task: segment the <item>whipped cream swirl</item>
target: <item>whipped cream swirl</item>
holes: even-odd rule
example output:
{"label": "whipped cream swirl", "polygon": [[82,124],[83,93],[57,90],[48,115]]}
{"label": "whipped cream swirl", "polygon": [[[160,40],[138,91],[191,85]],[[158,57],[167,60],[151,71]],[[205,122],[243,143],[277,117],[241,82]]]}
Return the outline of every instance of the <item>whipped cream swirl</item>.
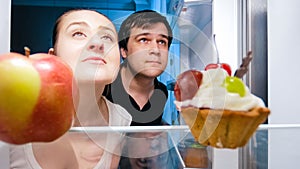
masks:
{"label": "whipped cream swirl", "polygon": [[258,107],[265,107],[264,103],[261,99],[254,95],[250,92],[247,86],[245,86],[246,90],[246,95],[242,97],[237,93],[228,92],[224,85],[224,80],[228,75],[226,71],[221,68],[211,69],[202,72],[203,76],[202,82],[195,96],[191,100],[187,100],[180,102],[175,100],[175,103],[178,108],[189,107],[207,108],[214,109],[224,109],[238,111],[248,111],[253,108]]}

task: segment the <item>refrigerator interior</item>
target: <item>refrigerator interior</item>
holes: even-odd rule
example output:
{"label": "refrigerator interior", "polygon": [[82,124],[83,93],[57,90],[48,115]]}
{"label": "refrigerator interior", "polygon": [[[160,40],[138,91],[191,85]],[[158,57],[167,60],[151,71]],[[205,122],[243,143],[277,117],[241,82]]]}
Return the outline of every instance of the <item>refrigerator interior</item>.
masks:
{"label": "refrigerator interior", "polygon": [[[217,44],[222,61],[232,64],[234,68],[238,66],[246,52],[251,49],[259,59],[254,59],[250,69],[251,74],[244,79],[248,84],[253,92],[263,98],[272,111],[267,124],[261,125],[259,129],[251,139],[248,145],[242,148],[234,150],[222,149],[209,149],[211,166],[213,169],[263,169],[296,168],[299,166],[300,150],[299,146],[300,120],[297,105],[297,95],[294,93],[299,93],[298,86],[300,87],[299,78],[295,78],[300,71],[298,64],[299,59],[297,50],[299,43],[298,32],[300,24],[296,17],[300,15],[298,8],[299,2],[295,0],[282,1],[276,0],[247,0],[236,2],[225,0],[213,0],[211,31],[217,35]],[[1,39],[5,39],[0,47],[0,53],[10,52],[10,17],[11,1],[1,1],[0,30],[0,35]],[[153,129],[147,128],[148,132],[167,131],[169,136],[168,142],[174,149],[182,139],[181,134],[185,135],[188,131],[187,126],[180,126],[173,129],[159,128]],[[7,169],[9,165],[8,145],[0,141],[0,168]],[[175,157],[179,167],[183,168],[182,158]],[[122,129],[121,132],[134,132],[129,127],[127,131]],[[103,133],[106,129],[100,129]]]}

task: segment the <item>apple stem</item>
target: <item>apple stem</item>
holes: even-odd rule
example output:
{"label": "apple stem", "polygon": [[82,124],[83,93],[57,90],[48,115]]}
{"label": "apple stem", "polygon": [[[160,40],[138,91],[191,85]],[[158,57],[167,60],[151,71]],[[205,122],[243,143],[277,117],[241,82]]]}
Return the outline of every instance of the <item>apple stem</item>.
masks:
{"label": "apple stem", "polygon": [[24,48],[25,52],[25,56],[28,57],[30,56],[30,49],[29,48],[25,46]]}
{"label": "apple stem", "polygon": [[216,43],[216,34],[214,34],[213,37],[213,43],[216,51],[217,59],[217,64],[221,63],[220,62],[219,58],[219,54],[218,49]]}
{"label": "apple stem", "polygon": [[53,55],[54,55],[54,50],[55,49],[51,48],[48,50],[48,54]]}

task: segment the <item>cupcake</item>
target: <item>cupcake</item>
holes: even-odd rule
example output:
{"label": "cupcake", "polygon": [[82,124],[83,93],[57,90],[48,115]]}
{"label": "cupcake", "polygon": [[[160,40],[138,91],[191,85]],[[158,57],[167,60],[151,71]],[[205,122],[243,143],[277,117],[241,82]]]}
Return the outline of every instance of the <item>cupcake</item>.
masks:
{"label": "cupcake", "polygon": [[251,93],[248,88],[239,77],[229,75],[227,71],[220,67],[206,70],[205,71],[189,70],[178,75],[174,90],[176,99],[175,103],[185,122],[189,127],[196,141],[203,145],[219,148],[232,148],[243,147],[249,140],[261,123],[265,122],[270,112],[261,99]]}

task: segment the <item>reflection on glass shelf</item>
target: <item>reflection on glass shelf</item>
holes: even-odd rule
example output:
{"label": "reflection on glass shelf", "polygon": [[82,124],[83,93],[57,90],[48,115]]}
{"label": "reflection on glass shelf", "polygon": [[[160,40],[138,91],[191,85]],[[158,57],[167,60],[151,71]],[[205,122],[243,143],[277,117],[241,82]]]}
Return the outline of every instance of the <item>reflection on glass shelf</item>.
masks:
{"label": "reflection on glass shelf", "polygon": [[205,146],[203,146],[195,142],[189,131],[188,126],[130,126],[126,127],[120,126],[91,127],[72,127],[69,133],[76,133],[81,132],[86,133],[89,135],[110,133],[125,135],[124,140],[124,145],[122,149],[120,165],[120,169],[175,169],[192,168],[211,169],[211,155]]}
{"label": "reflection on glass shelf", "polygon": [[283,169],[281,168],[295,169],[299,168],[300,162],[299,160],[300,156],[300,146],[298,145],[300,141],[300,124],[271,124],[267,125],[261,125],[256,133],[252,137],[248,145],[240,150],[248,154],[245,156],[249,158],[239,162],[243,164],[240,168],[244,169]]}
{"label": "reflection on glass shelf", "polygon": [[[195,167],[208,167],[203,169],[287,169],[298,169],[300,165],[300,148],[299,144],[300,140],[300,124],[274,124],[268,125],[264,124],[259,126],[257,131],[246,146],[238,149],[217,149],[210,147],[202,147],[194,142],[187,126],[155,126],[141,127],[137,126],[131,127],[95,127],[73,128],[63,137],[55,142],[47,143],[37,143],[38,146],[45,148],[51,146],[46,152],[49,152],[54,144],[59,143],[61,149],[58,154],[56,149],[55,152],[56,156],[47,156],[47,159],[55,158],[53,159],[61,158],[65,161],[69,161],[70,153],[68,148],[68,144],[60,144],[66,141],[81,140],[84,142],[88,139],[93,139],[93,142],[98,145],[97,150],[102,148],[109,152],[113,152],[116,156],[122,156],[122,162],[119,169],[141,168],[153,169],[157,168],[162,169],[186,169]],[[1,150],[1,163],[4,168],[8,168],[9,164],[12,160],[13,151],[9,156],[9,150],[4,150],[5,146],[9,146],[10,150],[15,146],[9,145],[2,145]],[[24,147],[24,151],[33,153],[33,146],[35,143],[17,146],[18,149]],[[122,148],[117,151],[105,147],[105,138],[108,138],[108,144],[118,146]],[[193,159],[186,159],[190,147],[197,148],[191,151],[193,153],[195,152],[199,155],[191,156]],[[121,138],[120,144],[116,144],[117,138]],[[196,162],[196,166],[189,164],[190,161]],[[91,150],[84,146],[84,150]],[[201,166],[198,162],[201,162]]]}
{"label": "reflection on glass shelf", "polygon": [[[120,126],[108,127],[81,127],[71,128],[69,132],[102,133],[110,133],[114,132],[126,135],[125,142],[122,154],[123,168],[137,168],[142,166],[153,169],[157,168],[176,169],[198,168],[205,169],[219,169],[218,165],[214,165],[214,161],[220,161],[213,158],[215,148],[202,146],[195,142],[192,136],[187,125],[179,125],[175,126],[132,126],[124,127]],[[295,134],[300,134],[300,124],[261,124],[246,146],[232,151],[238,150],[238,165],[237,169],[273,169],[286,168],[299,166],[300,150],[298,143],[300,140],[294,137]],[[225,155],[223,155],[224,160],[233,160]],[[221,169],[232,169],[222,165]],[[188,155],[191,153],[195,153],[198,155]],[[277,159],[280,155],[280,160]],[[231,151],[230,149],[225,151]],[[217,149],[222,151],[222,149]]]}

